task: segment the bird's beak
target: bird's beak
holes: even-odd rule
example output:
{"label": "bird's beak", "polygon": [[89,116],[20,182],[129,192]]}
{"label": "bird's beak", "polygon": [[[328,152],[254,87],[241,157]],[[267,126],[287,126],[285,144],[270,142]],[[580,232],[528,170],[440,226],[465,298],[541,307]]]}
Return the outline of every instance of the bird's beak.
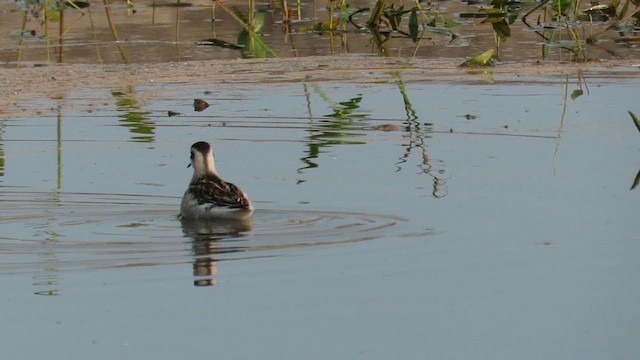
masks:
{"label": "bird's beak", "polygon": [[190,162],[187,166],[187,168],[191,167],[191,163]]}

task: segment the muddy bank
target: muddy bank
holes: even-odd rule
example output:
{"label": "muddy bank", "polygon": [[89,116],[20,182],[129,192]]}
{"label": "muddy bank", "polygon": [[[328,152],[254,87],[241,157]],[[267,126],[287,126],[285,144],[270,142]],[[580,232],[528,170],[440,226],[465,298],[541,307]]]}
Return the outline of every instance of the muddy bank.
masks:
{"label": "muddy bank", "polygon": [[156,83],[163,83],[162,91],[171,91],[170,86],[202,86],[211,88],[219,84],[248,83],[270,83],[293,82],[309,79],[315,81],[346,81],[370,83],[391,81],[391,73],[400,73],[405,82],[453,82],[460,83],[489,82],[522,82],[547,80],[554,76],[580,73],[602,77],[621,78],[640,75],[640,62],[627,60],[580,63],[507,63],[488,68],[474,69],[457,67],[463,59],[410,59],[344,56],[340,57],[319,57],[276,59],[259,59],[226,61],[222,60],[174,63],[121,65],[59,65],[18,68],[0,68],[0,116],[5,118],[27,112],[20,104],[39,98],[64,99],[71,92],[86,88],[126,86]]}

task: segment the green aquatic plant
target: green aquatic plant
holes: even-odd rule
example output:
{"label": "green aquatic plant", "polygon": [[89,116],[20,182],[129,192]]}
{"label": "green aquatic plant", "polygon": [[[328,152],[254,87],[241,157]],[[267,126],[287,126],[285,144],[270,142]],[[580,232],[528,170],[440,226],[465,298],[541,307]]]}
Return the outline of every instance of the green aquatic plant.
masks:
{"label": "green aquatic plant", "polygon": [[[604,9],[599,9],[597,10],[605,15],[600,17],[605,21],[609,20],[610,24],[603,29],[590,35],[586,40],[587,44],[592,44],[596,43],[599,37],[612,30],[618,30],[622,36],[622,41],[635,41],[637,44],[638,37],[634,35],[635,33],[634,29],[640,24],[640,2],[637,0],[610,0],[609,5]],[[591,19],[593,19],[594,14],[587,9],[584,13]],[[631,4],[635,6],[634,10],[629,9]]]}
{"label": "green aquatic plant", "polygon": [[386,0],[376,0],[374,7],[370,12],[369,17],[366,23],[367,27],[372,28],[377,28],[380,22],[384,22],[386,20],[382,17],[384,16],[384,12],[386,5]]}
{"label": "green aquatic plant", "polygon": [[[249,0],[249,7],[246,18],[240,10],[236,9],[230,10],[219,0],[215,0],[215,3],[234,18],[242,27],[242,29],[237,38],[237,48],[241,50],[242,57],[247,58],[262,58],[271,56],[276,57],[277,53],[267,45],[261,33],[260,33],[264,24],[264,14],[256,12],[254,0]],[[199,42],[199,44],[219,46],[227,48],[231,48],[236,47],[228,42],[216,39],[207,39]]]}
{"label": "green aquatic plant", "polygon": [[500,57],[502,43],[511,37],[511,30],[510,26],[516,21],[523,10],[533,7],[534,2],[530,1],[517,1],[493,0],[491,2],[492,8],[480,8],[477,12],[465,13],[460,14],[460,18],[483,18],[482,24],[487,24],[491,25],[494,34],[495,52],[495,57],[498,58]]}
{"label": "green aquatic plant", "polygon": [[494,66],[492,60],[494,53],[494,49],[491,49],[483,53],[472,57],[467,60],[458,66],[463,67],[472,67],[477,66],[475,67]]}
{"label": "green aquatic plant", "polygon": [[629,113],[635,125],[638,130],[639,132],[640,130],[640,118],[633,113],[634,112],[629,111]]}
{"label": "green aquatic plant", "polygon": [[[216,26],[230,27],[228,22],[207,21],[203,27],[211,27],[213,36],[204,36],[197,44],[239,50],[242,57],[274,57],[278,55],[264,35],[263,24],[271,19],[277,25],[280,12],[275,9],[282,9],[282,24],[286,42],[295,49],[299,36],[289,36],[290,33],[313,32],[329,37],[331,53],[341,50],[350,51],[351,34],[369,33],[373,50],[382,55],[392,55],[400,42],[404,46],[411,43],[403,40],[410,39],[415,45],[412,52],[415,57],[425,46],[436,45],[435,37],[450,37],[452,45],[460,46],[474,40],[453,41],[471,37],[454,32],[454,27],[460,24],[458,18],[474,19],[492,28],[495,45],[495,59],[501,59],[501,50],[514,31],[514,24],[519,18],[542,37],[542,58],[548,58],[556,54],[562,59],[581,61],[588,60],[588,50],[597,47],[615,56],[613,47],[595,45],[602,35],[617,32],[619,37],[616,41],[620,46],[637,47],[640,42],[636,29],[640,20],[638,0],[601,0],[597,4],[582,0],[495,0],[476,2],[469,2],[469,9],[478,3],[478,9],[457,14],[436,3],[413,0],[392,1],[388,0],[369,1],[370,7],[355,8],[353,3],[346,0],[332,0],[325,3],[313,3],[314,9],[326,5],[327,11],[303,16],[315,20],[311,22],[293,20],[303,18],[301,11],[306,10],[300,0],[272,0],[266,3],[256,3],[252,0],[248,1],[248,10],[239,11],[230,5],[242,3],[213,0],[210,4],[212,20],[216,20],[214,11],[221,9],[238,22],[242,28],[227,39],[218,38],[215,34]],[[33,29],[33,38],[41,38],[47,45],[37,48],[47,52],[47,60],[61,61],[65,44],[62,38],[84,19],[90,18],[92,31],[96,25],[107,24],[113,36],[112,46],[116,45],[124,63],[129,63],[126,51],[132,51],[137,46],[118,34],[124,25],[116,24],[118,11],[123,11],[122,1],[98,0],[101,9],[105,8],[106,19],[91,19],[96,16],[86,6],[90,4],[96,9],[96,1],[79,2],[70,0],[44,0],[42,4],[33,0],[19,0],[38,10],[24,14],[23,29],[15,29],[14,33],[21,34],[16,61],[24,61],[30,33],[26,18],[33,19],[37,13],[37,23],[44,28],[44,37],[40,28]],[[175,17],[176,51],[180,49],[179,29],[186,19],[180,19],[180,8],[191,4],[180,0],[167,4],[152,0],[152,24],[156,25],[155,10],[168,6],[177,8]],[[93,39],[99,59],[103,47],[96,32]]]}
{"label": "green aquatic plant", "polygon": [[[416,45],[414,51],[414,57],[420,47],[423,34],[427,32],[448,37],[452,39],[458,37],[449,29],[460,24],[437,11],[432,12],[429,16],[417,0],[412,8],[405,8],[404,4],[397,7],[394,2],[388,6],[386,0],[377,0],[372,9],[363,8],[351,13],[349,17],[349,22],[360,29],[367,29],[372,36],[372,41],[383,56],[387,56],[389,52],[385,44],[392,37],[405,37],[411,39]],[[355,15],[368,11],[369,15],[365,25],[358,25],[354,20]],[[403,21],[408,15],[409,20],[407,25],[403,25]]]}
{"label": "green aquatic plant", "polygon": [[[637,0],[610,0],[605,3],[595,4],[590,3],[585,6],[581,0],[544,0],[530,10],[522,16],[523,23],[531,29],[543,39],[543,58],[547,57],[551,48],[570,50],[571,60],[580,62],[588,60],[587,51],[587,45],[594,45],[600,36],[613,30],[618,30],[621,35],[620,42],[624,43],[633,39],[634,35],[625,29],[630,29],[629,24],[637,23],[640,9],[637,5]],[[539,16],[536,25],[531,25],[528,20],[529,16],[542,8],[545,22],[541,23]],[[587,33],[587,25],[592,27],[595,22],[610,23],[606,26],[600,26],[600,30],[591,33]],[[636,4],[635,10],[631,10],[631,4]]]}
{"label": "green aquatic plant", "polygon": [[415,8],[410,10],[405,10],[403,4],[398,8],[395,7],[395,3],[383,9],[383,18],[387,20],[389,25],[393,30],[397,31],[400,27],[402,19],[405,14],[410,12],[415,11]]}
{"label": "green aquatic plant", "polygon": [[636,188],[640,183],[640,172],[639,170],[635,177],[631,187],[630,190],[632,190]]}
{"label": "green aquatic plant", "polygon": [[[22,46],[24,42],[23,37],[25,31],[36,37],[36,30],[34,29],[27,31],[26,26],[28,19],[35,18],[41,27],[43,33],[42,37],[46,44],[45,48],[47,61],[51,61],[55,58],[60,63],[64,62],[65,40],[67,33],[79,25],[85,17],[86,14],[93,30],[94,24],[93,14],[88,10],[91,4],[87,1],[74,1],[68,0],[52,2],[48,0],[44,0],[44,2],[30,1],[25,2],[30,6],[23,13],[23,19],[20,39],[18,46],[17,66],[20,66],[19,62],[23,60]],[[122,59],[124,63],[128,63],[128,59],[113,22],[111,12],[111,4],[110,0],[103,0],[106,19]],[[50,23],[57,23],[58,30],[57,35],[51,31]],[[97,46],[98,59],[100,57],[100,52]]]}
{"label": "green aquatic plant", "polygon": [[574,1],[577,5],[580,1],[572,0],[552,0],[551,7],[552,10],[556,13],[556,17],[565,16],[570,8],[574,5]]}

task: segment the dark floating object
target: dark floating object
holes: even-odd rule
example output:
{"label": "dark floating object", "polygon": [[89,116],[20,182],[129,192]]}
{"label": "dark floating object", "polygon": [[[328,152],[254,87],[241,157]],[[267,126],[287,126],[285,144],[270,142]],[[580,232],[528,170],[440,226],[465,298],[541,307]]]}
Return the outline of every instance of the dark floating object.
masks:
{"label": "dark floating object", "polygon": [[574,90],[571,95],[571,99],[574,100],[580,96],[582,96],[584,93],[584,91],[580,89],[576,89],[578,90]]}
{"label": "dark floating object", "polygon": [[237,45],[221,40],[213,38],[209,39],[208,39],[197,41],[196,44],[200,46],[215,46],[227,49],[238,50],[244,48],[241,46]]}
{"label": "dark floating object", "polygon": [[607,21],[611,18],[616,16],[616,8],[612,6],[608,5],[594,5],[584,10],[582,13],[578,14],[577,19],[584,21]]}
{"label": "dark floating object", "polygon": [[82,9],[82,8],[86,8],[90,6],[89,2],[83,1],[71,1],[67,2],[64,2],[60,3],[60,5],[68,7],[76,7]]}
{"label": "dark floating object", "polygon": [[168,116],[170,117],[183,115],[179,112],[177,112],[169,110],[168,112]]}
{"label": "dark floating object", "polygon": [[[468,5],[488,5],[488,2],[483,0],[463,0],[462,2],[467,4]],[[422,2],[421,0],[420,2]]]}
{"label": "dark floating object", "polygon": [[478,116],[476,115],[469,114],[465,114],[463,117],[468,120],[474,120],[478,118]]}
{"label": "dark floating object", "polygon": [[204,110],[209,107],[209,104],[205,101],[201,99],[195,99],[193,104],[194,108],[195,111],[200,112]]}
{"label": "dark floating object", "polygon": [[174,3],[166,3],[158,4],[154,3],[150,6],[160,8],[158,7],[171,8],[177,8],[192,7],[193,5],[192,3],[180,2],[176,2]]}
{"label": "dark floating object", "polygon": [[505,12],[501,11],[497,12],[489,12],[467,13],[460,13],[459,16],[461,18],[496,18],[494,17],[503,18],[509,15]]}
{"label": "dark floating object", "polygon": [[383,124],[379,125],[373,126],[370,128],[372,130],[388,132],[400,130],[400,126],[393,124]]}

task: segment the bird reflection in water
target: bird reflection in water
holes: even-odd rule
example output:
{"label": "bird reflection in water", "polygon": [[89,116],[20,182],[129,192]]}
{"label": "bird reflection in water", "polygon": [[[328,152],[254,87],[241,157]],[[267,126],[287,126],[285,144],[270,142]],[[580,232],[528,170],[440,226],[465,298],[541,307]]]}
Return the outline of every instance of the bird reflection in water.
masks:
{"label": "bird reflection in water", "polygon": [[233,242],[242,237],[253,228],[251,217],[247,219],[203,220],[197,220],[181,219],[183,233],[192,239],[193,261],[194,286],[211,286],[216,284],[217,264],[218,260],[215,255],[245,251],[246,247],[231,245],[227,242]]}

